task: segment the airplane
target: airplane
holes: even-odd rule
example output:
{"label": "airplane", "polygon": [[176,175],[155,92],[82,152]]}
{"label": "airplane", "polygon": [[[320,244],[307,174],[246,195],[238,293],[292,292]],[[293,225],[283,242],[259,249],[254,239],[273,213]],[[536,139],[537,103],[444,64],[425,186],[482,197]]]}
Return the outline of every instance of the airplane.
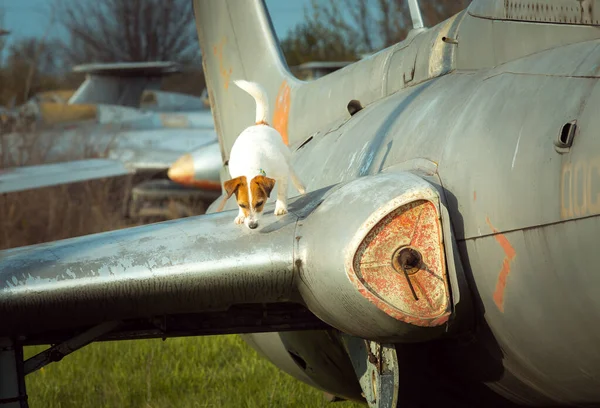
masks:
{"label": "airplane", "polygon": [[[190,153],[186,153],[182,156],[170,166],[167,174],[170,179],[181,185],[185,186],[194,187],[198,189],[220,190],[219,171],[221,165],[220,150],[217,142],[200,148]],[[294,67],[290,67],[290,71],[297,77],[306,80],[313,80],[336,71],[352,63],[348,61],[313,61],[298,65]]]}
{"label": "airplane", "polygon": [[[109,173],[114,176],[135,175],[135,184],[124,198],[124,215],[130,219],[149,216],[171,217],[169,210],[162,203],[177,196],[177,201],[187,204],[185,214],[202,213],[204,208],[221,193],[218,177],[212,181],[211,188],[200,191],[171,182],[166,175],[168,169],[180,155],[193,148],[217,143],[212,117],[202,98],[158,90],[162,78],[183,71],[179,64],[168,62],[92,64],[75,66],[72,71],[86,74],[86,79],[77,90],[61,90],[39,93],[12,112],[13,124],[2,126],[7,129],[0,147],[4,163],[13,164],[10,169],[0,173],[0,191],[5,193],[104,177]],[[17,166],[36,158],[29,155],[32,150],[42,152],[35,166]],[[40,129],[33,132],[26,131],[32,126]],[[195,204],[189,209],[190,198]],[[31,125],[20,126],[20,122]]]}
{"label": "airplane", "polygon": [[[254,100],[232,84],[233,79],[257,81],[268,91],[272,112],[270,121],[291,148],[294,167],[306,185],[307,194],[290,198],[290,213],[276,218],[270,201],[262,224],[254,231],[233,224],[237,206],[232,197],[218,213],[224,194],[203,215],[0,252],[0,379],[0,403],[7,407],[26,406],[25,375],[91,342],[141,338],[236,333],[280,369],[313,386],[343,398],[365,402],[370,407],[513,407],[588,407],[600,405],[599,298],[600,276],[594,271],[600,257],[594,237],[598,232],[600,173],[598,126],[600,38],[598,0],[473,0],[466,9],[431,28],[424,27],[416,1],[409,1],[413,27],[405,40],[317,80],[306,82],[293,78],[283,60],[264,1],[193,1],[196,23],[222,160],[221,181],[228,180],[227,159],[237,135],[254,120]],[[22,345],[55,344],[46,351],[23,362]]]}

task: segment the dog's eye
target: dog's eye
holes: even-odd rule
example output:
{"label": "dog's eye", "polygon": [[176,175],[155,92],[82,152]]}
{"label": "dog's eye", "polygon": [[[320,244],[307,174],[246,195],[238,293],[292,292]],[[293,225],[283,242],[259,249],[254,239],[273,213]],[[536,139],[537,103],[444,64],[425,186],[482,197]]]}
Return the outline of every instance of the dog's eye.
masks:
{"label": "dog's eye", "polygon": [[239,206],[244,209],[248,208],[247,207],[247,205],[242,203],[240,203]]}
{"label": "dog's eye", "polygon": [[259,207],[263,205],[264,201],[259,201],[256,203],[256,207]]}

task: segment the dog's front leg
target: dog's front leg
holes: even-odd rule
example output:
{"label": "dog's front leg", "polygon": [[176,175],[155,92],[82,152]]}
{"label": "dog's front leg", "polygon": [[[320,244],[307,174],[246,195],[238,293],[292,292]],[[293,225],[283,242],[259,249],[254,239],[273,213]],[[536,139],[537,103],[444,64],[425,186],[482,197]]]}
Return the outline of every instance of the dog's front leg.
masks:
{"label": "dog's front leg", "polygon": [[239,208],[239,212],[237,217],[236,217],[234,222],[239,225],[244,223],[245,219],[245,217],[244,213],[241,208]]}
{"label": "dog's front leg", "polygon": [[277,199],[274,213],[276,216],[283,215],[287,213],[287,193],[288,181],[286,177],[285,179],[281,179],[277,181],[278,186],[277,193]]}

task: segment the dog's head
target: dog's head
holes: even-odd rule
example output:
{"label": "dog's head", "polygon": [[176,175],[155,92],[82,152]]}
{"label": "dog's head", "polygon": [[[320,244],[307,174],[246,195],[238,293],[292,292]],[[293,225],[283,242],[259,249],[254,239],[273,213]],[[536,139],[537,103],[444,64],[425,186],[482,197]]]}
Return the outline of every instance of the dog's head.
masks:
{"label": "dog's head", "polygon": [[264,176],[260,175],[253,178],[248,185],[246,176],[241,176],[225,182],[224,185],[228,198],[235,194],[237,203],[244,214],[245,218],[244,224],[251,229],[255,229],[258,225],[258,221],[263,212],[264,206],[275,184],[275,180]]}

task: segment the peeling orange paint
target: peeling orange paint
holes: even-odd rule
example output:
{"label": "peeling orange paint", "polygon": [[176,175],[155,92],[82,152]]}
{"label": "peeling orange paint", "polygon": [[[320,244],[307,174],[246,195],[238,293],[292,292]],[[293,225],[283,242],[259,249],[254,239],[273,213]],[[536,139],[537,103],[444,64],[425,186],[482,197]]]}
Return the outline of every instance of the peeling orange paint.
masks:
{"label": "peeling orange paint", "polygon": [[219,43],[213,47],[213,53],[217,58],[219,65],[219,73],[223,79],[225,91],[228,89],[230,77],[232,73],[232,68],[227,69],[224,62],[223,53],[223,48],[226,42],[226,37],[223,37]]}
{"label": "peeling orange paint", "polygon": [[196,179],[191,175],[186,176],[174,176],[170,177],[171,179],[179,184],[187,186],[193,186],[198,188],[217,191],[221,190],[221,184],[210,180]]}
{"label": "peeling orange paint", "polygon": [[515,250],[506,237],[493,227],[489,218],[485,218],[487,223],[494,233],[494,237],[503,249],[505,253],[505,257],[503,260],[502,266],[499,274],[495,290],[493,296],[494,301],[499,310],[503,313],[504,311],[504,294],[508,276],[511,270],[511,266],[510,264],[517,254]]}
{"label": "peeling orange paint", "polygon": [[288,122],[290,110],[291,96],[291,89],[288,83],[284,80],[280,87],[277,95],[275,108],[273,116],[273,126],[282,136],[284,143],[288,146]]}

